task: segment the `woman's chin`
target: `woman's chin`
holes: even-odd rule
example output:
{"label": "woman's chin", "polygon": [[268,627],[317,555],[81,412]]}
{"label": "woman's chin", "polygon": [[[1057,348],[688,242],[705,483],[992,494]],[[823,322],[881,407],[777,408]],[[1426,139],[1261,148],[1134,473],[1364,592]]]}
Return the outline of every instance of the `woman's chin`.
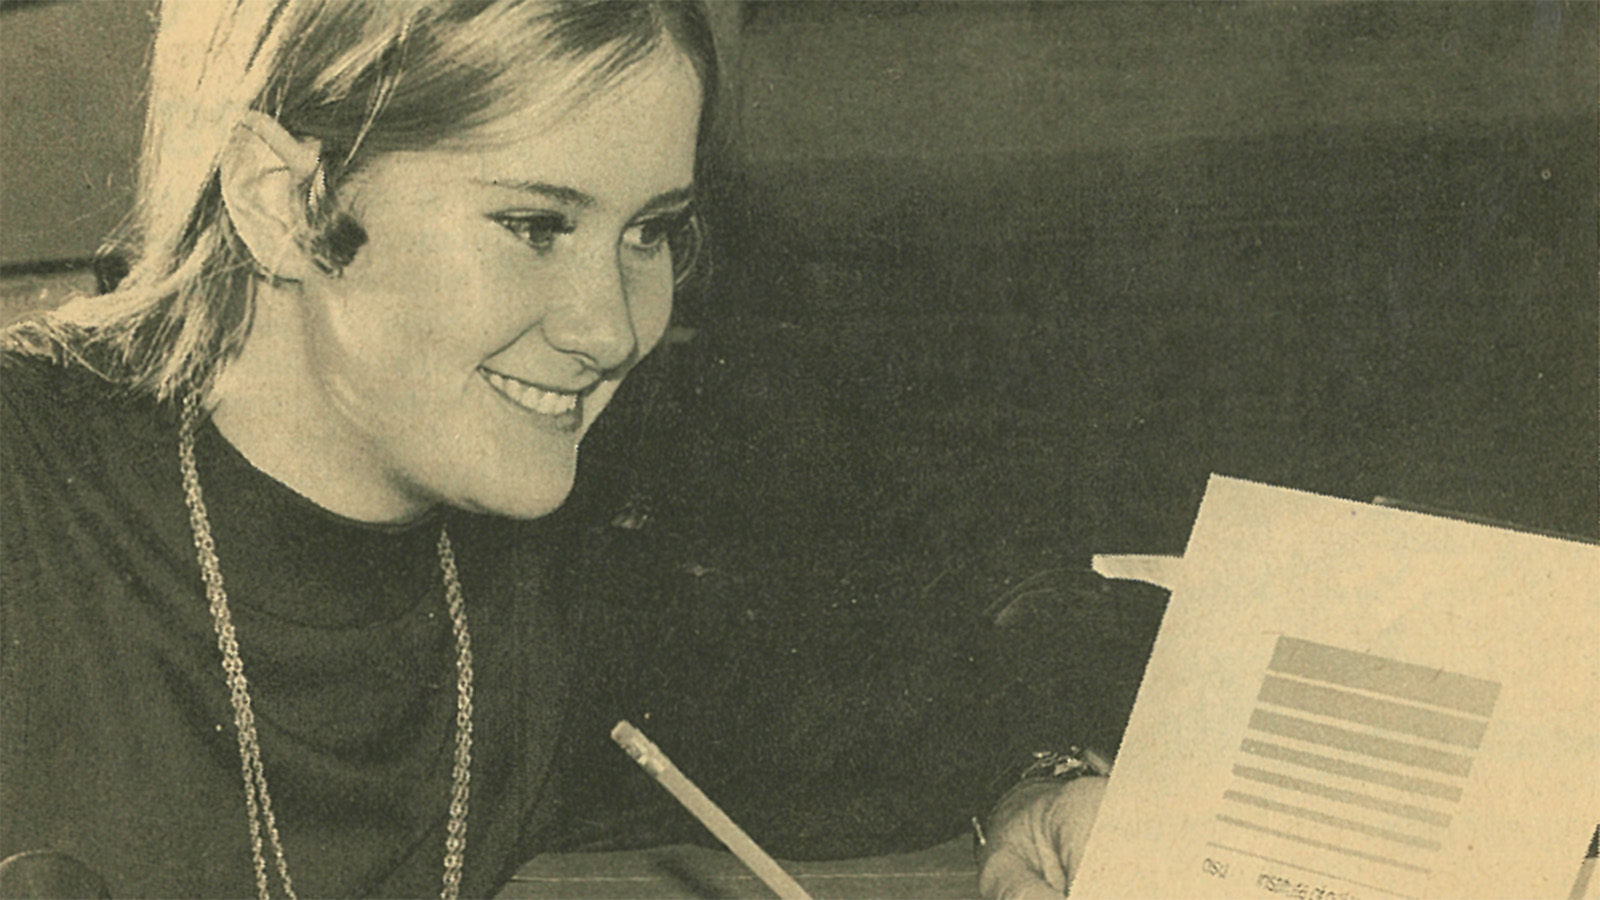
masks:
{"label": "woman's chin", "polygon": [[498,471],[467,473],[468,478],[436,479],[430,505],[450,507],[473,513],[513,519],[536,519],[553,513],[564,504],[573,490],[576,473],[575,465],[551,466],[547,460],[534,467],[505,466]]}
{"label": "woman's chin", "polygon": [[474,512],[506,518],[526,520],[541,518],[554,512],[565,502],[571,491],[572,483],[568,482],[563,488],[558,489],[553,486],[544,490],[516,493],[504,493],[491,496],[474,497],[454,505]]}
{"label": "woman's chin", "polygon": [[[434,471],[435,497],[447,505],[477,513],[515,519],[536,519],[553,513],[564,504],[573,490],[576,477],[577,460],[569,441],[554,452],[548,447],[520,447],[509,453],[490,447],[475,456],[482,462],[476,470],[469,470],[464,462],[456,471]],[[468,455],[457,455],[457,459],[472,458]]]}

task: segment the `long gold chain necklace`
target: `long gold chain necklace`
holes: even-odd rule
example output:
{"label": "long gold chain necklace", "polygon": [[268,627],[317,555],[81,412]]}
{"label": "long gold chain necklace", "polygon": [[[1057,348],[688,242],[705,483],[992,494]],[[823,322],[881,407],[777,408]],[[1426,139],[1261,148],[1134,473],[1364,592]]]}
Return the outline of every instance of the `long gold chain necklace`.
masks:
{"label": "long gold chain necklace", "polygon": [[[262,832],[273,851],[277,872],[289,899],[297,900],[273,812],[264,769],[250,695],[202,493],[195,458],[195,432],[199,416],[198,394],[191,392],[184,398],[179,437],[179,459],[191,529],[234,711],[259,899],[269,900],[269,888]],[[465,849],[471,767],[473,674],[471,649],[463,598],[452,547],[447,532],[441,527],[437,549],[457,650],[458,691],[453,776],[445,850],[441,900],[457,900]]]}

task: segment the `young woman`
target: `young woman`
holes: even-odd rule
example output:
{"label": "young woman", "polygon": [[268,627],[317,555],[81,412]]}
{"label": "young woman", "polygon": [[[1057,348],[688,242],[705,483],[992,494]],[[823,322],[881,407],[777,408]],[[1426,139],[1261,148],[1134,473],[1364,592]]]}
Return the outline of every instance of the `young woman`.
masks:
{"label": "young woman", "polygon": [[[117,896],[488,895],[546,842],[563,789],[554,759],[584,660],[573,658],[571,601],[544,588],[548,551],[541,521],[572,489],[579,443],[633,366],[663,338],[677,281],[692,263],[698,231],[693,204],[719,73],[704,12],[678,3],[277,2],[165,4],[153,59],[133,269],[116,290],[10,332],[4,370],[4,647],[0,851],[11,871],[78,872]],[[1063,889],[1065,864],[1097,792],[1080,787],[1013,792],[990,830],[986,892]]]}

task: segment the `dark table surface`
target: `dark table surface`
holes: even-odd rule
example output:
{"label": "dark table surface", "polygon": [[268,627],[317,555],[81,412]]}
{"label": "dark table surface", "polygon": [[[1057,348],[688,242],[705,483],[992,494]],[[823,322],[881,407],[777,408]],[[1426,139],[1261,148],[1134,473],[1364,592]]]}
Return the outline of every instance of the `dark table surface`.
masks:
{"label": "dark table surface", "polygon": [[[774,895],[730,853],[693,846],[675,845],[644,850],[619,852],[550,854],[529,861],[497,897],[502,898],[565,898],[569,900],[601,900],[605,898],[699,898],[770,897]],[[961,838],[915,853],[822,862],[786,862],[782,865],[814,898],[921,898],[925,900],[951,900],[978,896],[971,838]]]}

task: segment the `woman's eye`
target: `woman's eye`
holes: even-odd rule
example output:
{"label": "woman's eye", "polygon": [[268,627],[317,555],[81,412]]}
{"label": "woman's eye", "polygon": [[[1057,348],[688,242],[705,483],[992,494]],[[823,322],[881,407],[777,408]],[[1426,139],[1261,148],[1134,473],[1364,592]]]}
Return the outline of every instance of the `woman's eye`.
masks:
{"label": "woman's eye", "polygon": [[684,211],[650,218],[632,225],[623,233],[623,242],[632,249],[644,254],[653,255],[664,249],[681,233],[688,227],[690,212]]}
{"label": "woman's eye", "polygon": [[537,213],[535,214],[500,214],[492,217],[495,222],[534,249],[542,252],[552,249],[558,236],[572,234],[577,226],[565,216],[554,213]]}

